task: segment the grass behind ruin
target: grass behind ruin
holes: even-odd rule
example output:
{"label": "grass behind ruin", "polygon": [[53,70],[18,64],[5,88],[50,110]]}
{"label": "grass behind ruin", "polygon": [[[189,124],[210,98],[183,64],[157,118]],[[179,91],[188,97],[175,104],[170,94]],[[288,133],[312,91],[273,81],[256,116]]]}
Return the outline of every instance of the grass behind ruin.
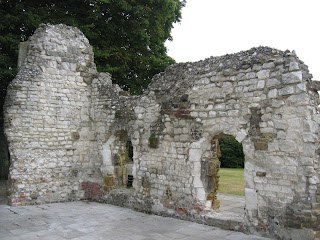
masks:
{"label": "grass behind ruin", "polygon": [[245,185],[244,178],[244,169],[242,168],[221,168],[219,171],[220,178],[219,181],[219,187],[218,192],[236,195],[243,196],[245,195],[244,190]]}

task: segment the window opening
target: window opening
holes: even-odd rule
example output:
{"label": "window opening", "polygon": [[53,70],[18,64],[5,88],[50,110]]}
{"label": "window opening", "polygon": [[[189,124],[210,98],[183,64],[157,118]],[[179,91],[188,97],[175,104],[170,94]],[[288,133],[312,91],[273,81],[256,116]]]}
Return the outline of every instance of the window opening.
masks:
{"label": "window opening", "polygon": [[133,162],[133,148],[131,140],[129,139],[126,144],[126,158],[127,162]]}
{"label": "window opening", "polygon": [[128,175],[127,187],[130,188],[134,187],[133,186],[133,175]]}

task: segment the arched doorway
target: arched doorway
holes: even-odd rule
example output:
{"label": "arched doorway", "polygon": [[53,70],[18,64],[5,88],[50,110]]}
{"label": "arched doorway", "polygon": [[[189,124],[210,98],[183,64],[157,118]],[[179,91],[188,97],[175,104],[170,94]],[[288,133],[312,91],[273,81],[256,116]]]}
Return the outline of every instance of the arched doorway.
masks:
{"label": "arched doorway", "polygon": [[244,166],[245,162],[242,144],[237,141],[234,137],[230,136],[222,136],[218,138],[220,167],[218,175],[219,175],[219,182],[217,198],[220,202],[220,206],[219,210],[221,213],[230,214],[228,215],[234,214],[240,217],[244,217],[245,199],[245,189],[244,170]]}
{"label": "arched doorway", "polygon": [[[245,208],[245,188],[244,168],[237,170],[224,168],[220,169],[221,164],[220,159],[222,157],[222,153],[226,155],[225,151],[221,152],[219,140],[228,138],[229,141],[237,141],[233,136],[221,133],[222,134],[215,134],[213,138],[210,138],[211,147],[204,151],[202,156],[201,165],[202,173],[201,178],[207,198],[207,201],[213,210],[219,213],[216,217],[218,218],[222,217],[222,219],[227,220],[236,224],[242,224],[244,220]],[[229,178],[229,185],[237,184],[241,188],[237,195],[232,192],[222,193],[219,190],[219,186],[225,184],[223,177]],[[228,177],[231,171],[231,174],[235,172],[239,175],[234,179]],[[242,144],[238,143],[238,148],[240,148],[243,159],[244,155],[242,149]],[[232,148],[229,154],[234,155],[234,151]],[[241,183],[236,182],[240,177]],[[244,161],[240,166],[244,167]],[[220,176],[223,174],[226,176]]]}

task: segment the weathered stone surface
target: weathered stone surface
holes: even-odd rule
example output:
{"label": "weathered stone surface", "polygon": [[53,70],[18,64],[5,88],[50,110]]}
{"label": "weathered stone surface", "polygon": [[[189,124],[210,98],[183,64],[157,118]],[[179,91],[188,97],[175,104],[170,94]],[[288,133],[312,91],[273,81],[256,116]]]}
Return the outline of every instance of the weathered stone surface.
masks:
{"label": "weathered stone surface", "polygon": [[[10,202],[15,205],[74,200],[83,198],[115,203],[142,211],[205,222],[206,216],[215,213],[220,203],[215,199],[218,185],[218,166],[219,150],[217,138],[227,136],[233,136],[242,143],[246,159],[245,166],[246,195],[245,224],[247,231],[284,239],[293,238],[292,232],[301,239],[311,239],[317,234],[320,220],[319,213],[319,122],[318,96],[307,68],[294,53],[281,51],[265,47],[254,48],[240,53],[211,58],[194,63],[182,63],[168,67],[166,71],[157,75],[141,97],[131,97],[111,82],[111,76],[106,73],[98,73],[95,68],[92,49],[87,40],[79,30],[62,25],[42,25],[29,40],[27,54],[18,74],[9,87],[5,107],[5,125],[12,163],[10,170],[11,193]],[[121,194],[123,188],[132,188]]]}

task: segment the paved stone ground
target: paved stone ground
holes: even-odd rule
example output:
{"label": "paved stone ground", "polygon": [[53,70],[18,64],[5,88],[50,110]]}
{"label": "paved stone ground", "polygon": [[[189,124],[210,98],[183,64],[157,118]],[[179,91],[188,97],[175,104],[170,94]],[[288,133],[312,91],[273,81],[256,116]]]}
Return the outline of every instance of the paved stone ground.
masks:
{"label": "paved stone ground", "polygon": [[7,180],[0,180],[0,204],[7,204],[7,187],[6,189]]}
{"label": "paved stone ground", "polygon": [[222,193],[218,193],[217,196],[218,200],[220,200],[220,211],[221,213],[225,213],[230,212],[235,214],[235,216],[243,218],[244,214],[245,200],[244,196],[240,196]]}
{"label": "paved stone ground", "polygon": [[12,207],[5,205],[0,205],[0,239],[6,240],[31,239],[44,239],[48,240],[52,239],[56,240],[65,239],[103,239],[116,240],[120,239],[133,240],[153,240],[174,239],[193,240],[197,239],[224,240],[262,240],[267,238],[250,235],[246,235],[242,233],[223,230],[213,227],[186,221],[145,214],[128,209],[110,205],[91,202],[82,202],[61,203],[57,203],[33,206],[16,207]]}

